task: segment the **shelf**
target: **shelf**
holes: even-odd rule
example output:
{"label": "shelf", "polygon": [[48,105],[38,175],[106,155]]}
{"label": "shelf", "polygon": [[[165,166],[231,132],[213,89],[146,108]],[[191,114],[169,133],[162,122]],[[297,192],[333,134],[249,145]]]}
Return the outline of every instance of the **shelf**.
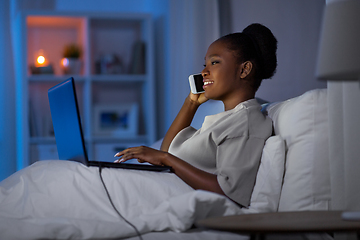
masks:
{"label": "shelf", "polygon": [[115,75],[105,74],[97,75],[91,75],[90,78],[92,81],[99,82],[105,82],[103,81],[112,82],[141,82],[146,81],[146,75],[124,74]]}
{"label": "shelf", "polygon": [[32,137],[29,139],[29,143],[32,144],[56,144],[55,137]]}
{"label": "shelf", "polygon": [[30,76],[29,75],[28,80],[32,82],[36,82],[63,81],[71,77],[73,77],[74,78],[76,82],[83,81],[104,82],[142,82],[146,81],[147,77],[146,75],[140,74],[99,74],[87,76],[81,75],[65,75],[43,74],[35,74]]}
{"label": "shelf", "polygon": [[40,74],[36,75],[30,75],[27,79],[31,82],[60,82],[65,80],[73,76],[76,81],[77,82],[82,82],[86,80],[86,77],[85,77],[81,75],[62,75],[44,74]]}
{"label": "shelf", "polygon": [[[24,52],[24,57],[16,64],[17,72],[21,73],[16,76],[17,100],[17,138],[18,166],[24,167],[36,161],[49,157],[53,158],[56,154],[56,142],[53,134],[50,110],[47,93],[48,89],[72,76],[75,80],[77,97],[84,135],[89,158],[93,158],[100,154],[127,146],[140,145],[151,145],[156,139],[155,109],[154,82],[153,40],[152,17],[147,14],[111,14],[64,12],[58,13],[25,11],[19,16],[16,46],[18,52]],[[126,125],[134,128],[135,135],[115,136],[111,135],[101,136],[95,135],[95,120],[99,119],[96,112],[101,106],[109,106],[119,109],[124,106],[136,106],[134,125]],[[81,71],[76,74],[65,74],[60,66],[60,61],[63,57],[63,51],[65,46],[73,43],[79,45],[82,49],[82,55],[80,59],[82,63]],[[46,54],[47,64],[51,64],[55,74],[32,74],[29,66],[34,66],[36,57],[41,48]],[[122,131],[123,127],[114,128]]]}

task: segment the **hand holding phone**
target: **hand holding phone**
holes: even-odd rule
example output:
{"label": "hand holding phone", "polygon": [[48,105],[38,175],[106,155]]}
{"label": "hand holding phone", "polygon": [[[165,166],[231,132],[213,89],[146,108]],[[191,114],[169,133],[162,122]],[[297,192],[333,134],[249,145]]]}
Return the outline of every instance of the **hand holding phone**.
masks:
{"label": "hand holding phone", "polygon": [[189,76],[189,82],[192,94],[199,94],[204,92],[203,85],[204,84],[202,74],[194,74]]}

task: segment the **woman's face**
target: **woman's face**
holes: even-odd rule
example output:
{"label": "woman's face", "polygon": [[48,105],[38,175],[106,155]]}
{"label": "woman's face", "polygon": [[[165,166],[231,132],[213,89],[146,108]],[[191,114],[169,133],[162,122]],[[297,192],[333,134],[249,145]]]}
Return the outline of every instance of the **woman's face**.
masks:
{"label": "woman's face", "polygon": [[224,43],[220,41],[216,41],[209,46],[205,59],[205,63],[204,68],[201,73],[202,73],[204,80],[204,84],[205,96],[209,99],[220,100],[225,103],[235,97],[238,97],[238,91],[241,87],[240,72],[240,65],[236,61],[235,57],[231,51],[226,48]]}

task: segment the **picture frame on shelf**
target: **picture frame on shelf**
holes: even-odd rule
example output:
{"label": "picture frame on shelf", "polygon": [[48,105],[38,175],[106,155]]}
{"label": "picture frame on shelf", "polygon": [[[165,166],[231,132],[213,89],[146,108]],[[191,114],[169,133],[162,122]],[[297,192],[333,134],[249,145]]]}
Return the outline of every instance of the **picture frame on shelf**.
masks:
{"label": "picture frame on shelf", "polygon": [[110,105],[101,104],[94,105],[94,134],[100,136],[111,136],[119,138],[124,138],[135,137],[138,132],[138,103],[134,103],[130,104]]}

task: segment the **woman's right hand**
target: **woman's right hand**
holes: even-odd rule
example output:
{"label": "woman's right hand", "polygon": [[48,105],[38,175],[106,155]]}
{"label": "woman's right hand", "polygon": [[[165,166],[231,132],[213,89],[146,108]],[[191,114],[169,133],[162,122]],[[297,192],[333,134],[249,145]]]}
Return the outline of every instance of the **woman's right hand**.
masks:
{"label": "woman's right hand", "polygon": [[209,98],[206,98],[204,93],[198,94],[193,94],[191,91],[188,97],[191,101],[197,103],[195,104],[200,105],[209,100],[207,99]]}

